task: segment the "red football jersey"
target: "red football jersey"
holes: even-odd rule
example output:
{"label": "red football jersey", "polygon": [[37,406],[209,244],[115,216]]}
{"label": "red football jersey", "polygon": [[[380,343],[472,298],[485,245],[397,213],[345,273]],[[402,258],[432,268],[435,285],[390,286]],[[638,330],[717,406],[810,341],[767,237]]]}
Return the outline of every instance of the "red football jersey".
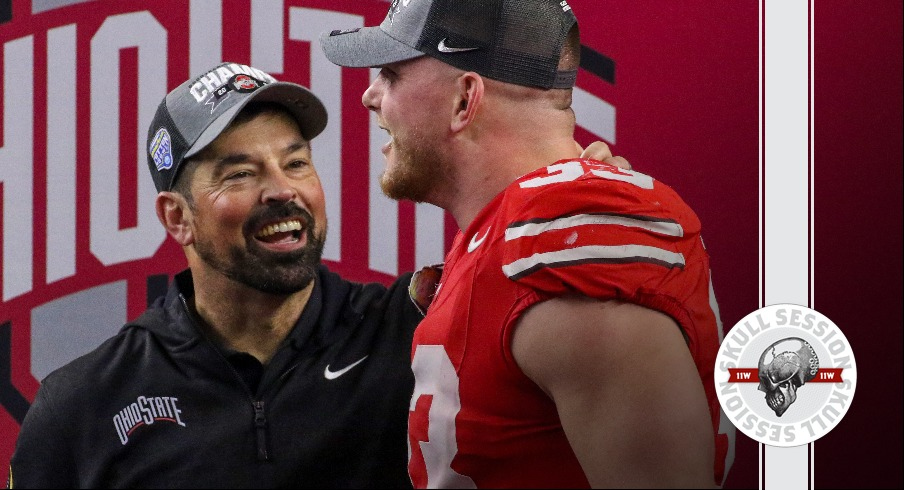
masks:
{"label": "red football jersey", "polygon": [[443,277],[427,315],[415,332],[412,361],[416,384],[410,408],[409,431],[409,472],[415,487],[588,487],[588,482],[562,430],[554,403],[518,368],[510,349],[512,332],[521,312],[537,302],[565,294],[581,294],[595,299],[629,301],[670,315],[684,330],[709,402],[716,439],[715,481],[721,484],[728,457],[730,423],[724,423],[720,434],[720,410],[713,382],[713,368],[721,336],[721,326],[710,282],[708,258],[701,241],[699,219],[672,189],[643,174],[588,160],[566,160],[525,175],[509,187],[482,210],[465,232],[457,236],[447,256]]}

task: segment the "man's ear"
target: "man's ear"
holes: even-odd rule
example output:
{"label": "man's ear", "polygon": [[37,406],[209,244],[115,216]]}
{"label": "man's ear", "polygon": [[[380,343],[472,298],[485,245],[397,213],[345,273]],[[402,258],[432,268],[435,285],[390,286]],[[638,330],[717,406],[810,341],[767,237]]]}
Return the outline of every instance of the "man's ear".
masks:
{"label": "man's ear", "polygon": [[193,215],[185,197],[178,193],[170,192],[160,192],[157,196],[155,203],[157,215],[161,223],[170,235],[182,246],[187,246],[193,243],[194,239],[193,234],[192,221]]}
{"label": "man's ear", "polygon": [[483,96],[485,88],[483,78],[479,75],[473,72],[465,72],[457,78],[456,83],[457,90],[456,95],[454,112],[450,129],[454,132],[458,132],[469,126],[476,118],[479,106]]}

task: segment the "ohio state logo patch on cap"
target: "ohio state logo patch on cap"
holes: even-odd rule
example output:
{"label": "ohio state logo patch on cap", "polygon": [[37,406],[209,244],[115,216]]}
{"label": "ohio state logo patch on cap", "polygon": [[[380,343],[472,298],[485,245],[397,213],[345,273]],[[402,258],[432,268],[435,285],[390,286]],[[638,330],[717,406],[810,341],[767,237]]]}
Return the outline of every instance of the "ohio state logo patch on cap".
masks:
{"label": "ohio state logo patch on cap", "polygon": [[263,83],[250,76],[244,74],[235,75],[230,81],[230,82],[237,92],[252,92],[261,86]]}
{"label": "ohio state logo patch on cap", "polygon": [[215,90],[205,104],[211,106],[211,115],[217,109],[222,101],[229,97],[232,92],[241,93],[250,93],[255,91],[267,83],[245,74],[238,74],[231,77],[228,82]]}
{"label": "ohio state logo patch on cap", "polygon": [[170,136],[165,128],[160,128],[156,133],[149,147],[149,152],[153,160],[158,171],[161,171],[172,168],[174,162],[172,155],[172,146]]}

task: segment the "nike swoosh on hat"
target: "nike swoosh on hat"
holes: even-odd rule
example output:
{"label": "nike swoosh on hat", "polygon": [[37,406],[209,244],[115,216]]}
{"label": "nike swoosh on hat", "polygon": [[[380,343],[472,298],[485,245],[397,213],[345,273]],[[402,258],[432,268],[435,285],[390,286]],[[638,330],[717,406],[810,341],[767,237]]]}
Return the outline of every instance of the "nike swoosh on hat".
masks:
{"label": "nike swoosh on hat", "polygon": [[478,47],[464,47],[460,48],[447,46],[446,42],[447,38],[443,38],[439,43],[437,47],[438,51],[449,54],[462,52],[473,51],[479,49]]}

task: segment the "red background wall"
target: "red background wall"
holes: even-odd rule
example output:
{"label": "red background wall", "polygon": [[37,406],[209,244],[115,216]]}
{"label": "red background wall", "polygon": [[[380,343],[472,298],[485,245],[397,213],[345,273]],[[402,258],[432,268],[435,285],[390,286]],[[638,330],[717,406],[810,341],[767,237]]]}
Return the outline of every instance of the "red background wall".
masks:
{"label": "red background wall", "polygon": [[[871,2],[868,10],[855,3],[827,0],[812,6],[814,19],[814,203],[814,306],[842,328],[856,354],[860,377],[856,398],[841,425],[816,443],[815,485],[827,488],[868,487],[900,488],[902,483],[902,386],[897,377],[902,371],[902,245],[902,99],[902,6],[891,0]],[[714,283],[726,329],[759,306],[759,89],[759,2],[570,0],[581,22],[583,43],[616,63],[614,84],[584,70],[579,75],[578,86],[617,108],[615,152],[629,158],[635,168],[673,186],[698,213],[712,261]],[[88,248],[88,145],[90,40],[109,16],[145,9],[167,30],[167,90],[188,77],[188,1],[89,2],[33,14],[30,0],[12,0],[10,18],[0,25],[0,45],[34,35],[34,115],[33,199],[34,285],[28,293],[0,301],[0,372],[0,464],[11,456],[22,408],[34,397],[39,381],[31,374],[32,338],[31,309],[69,294],[118,280],[128,281],[128,318],[136,316],[145,306],[148,275],[171,275],[185,265],[181,252],[169,239],[150,258],[104,267]],[[76,203],[57,202],[47,194],[47,119],[55,116],[42,90],[47,85],[47,30],[72,23],[78,25],[78,79],[71,81],[79,117]],[[357,101],[368,81],[364,71],[344,71],[341,121],[343,138],[342,259],[329,265],[351,279],[387,281],[391,275],[368,269],[367,254],[354,237],[366,234],[367,114]],[[121,99],[121,228],[134,227],[136,201],[153,197],[137,194],[136,172],[146,172],[143,161],[136,165],[134,141],[138,133],[133,93],[125,87],[115,96]],[[76,274],[60,281],[47,281],[46,252],[54,236],[43,219],[54,206],[76,206]],[[223,4],[222,58],[250,64],[248,0],[225,0]],[[725,487],[748,488],[758,485],[757,444],[739,433],[735,463]],[[338,1],[286,0],[282,7],[312,7],[364,15],[368,25],[382,21],[387,3],[379,0]],[[309,84],[311,44],[294,41],[285,44],[286,71],[276,77]],[[399,217],[399,270],[413,268],[413,206],[402,204]],[[137,49],[120,51],[122,87],[138,79]],[[0,208],[16,197],[16,189],[0,180]],[[577,139],[585,144],[599,137],[579,127]],[[11,143],[2,139],[9,132],[0,118],[0,151]],[[2,240],[22,231],[3,228]],[[70,333],[61,325],[59,336],[63,342]],[[0,59],[0,74],[12,69]],[[4,268],[18,258],[3,256]]]}

